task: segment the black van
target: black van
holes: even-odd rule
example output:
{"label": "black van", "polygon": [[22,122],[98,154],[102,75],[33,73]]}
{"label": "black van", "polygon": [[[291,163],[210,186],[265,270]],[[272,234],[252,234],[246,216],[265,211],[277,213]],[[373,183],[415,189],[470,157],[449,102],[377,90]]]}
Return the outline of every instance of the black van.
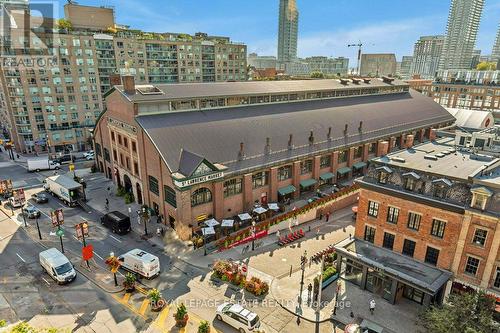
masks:
{"label": "black van", "polygon": [[104,215],[101,219],[101,224],[112,230],[113,233],[125,234],[131,231],[131,227],[130,218],[118,211],[114,211]]}

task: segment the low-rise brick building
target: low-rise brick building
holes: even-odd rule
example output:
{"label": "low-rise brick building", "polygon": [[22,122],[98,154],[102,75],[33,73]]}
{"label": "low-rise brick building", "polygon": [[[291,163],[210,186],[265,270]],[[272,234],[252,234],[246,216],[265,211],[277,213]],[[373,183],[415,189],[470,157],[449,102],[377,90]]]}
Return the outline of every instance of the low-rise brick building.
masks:
{"label": "low-rise brick building", "polygon": [[435,133],[431,128],[454,123],[454,118],[438,104],[416,92],[410,92],[407,84],[392,79],[283,81],[275,82],[236,82],[205,84],[151,85],[136,85],[132,76],[122,77],[123,85],[116,86],[106,94],[106,108],[96,126],[94,134],[97,167],[118,184],[134,194],[136,200],[153,208],[174,226],[181,238],[188,239],[203,217],[228,218],[252,209],[255,203],[264,204],[296,198],[305,191],[314,191],[324,183],[339,183],[365,171],[369,159],[414,142],[423,142]]}
{"label": "low-rise brick building", "polygon": [[[342,256],[347,259],[346,266],[353,266],[349,261],[353,261],[364,270],[359,283],[360,287],[377,292],[377,286],[382,286],[389,279],[393,288],[390,292],[383,288],[382,293],[389,293],[387,299],[395,304],[402,296],[423,304],[440,303],[451,289],[480,288],[500,298],[500,159],[475,153],[472,149],[459,145],[452,137],[421,144],[371,160],[366,175],[357,181],[361,187],[355,233],[355,239],[349,239],[337,246]],[[366,250],[367,256],[360,259],[352,258],[357,249],[373,249],[373,256]],[[345,250],[357,244],[356,249],[350,253]],[[376,252],[387,251],[383,259]],[[436,277],[448,276],[449,280]]]}

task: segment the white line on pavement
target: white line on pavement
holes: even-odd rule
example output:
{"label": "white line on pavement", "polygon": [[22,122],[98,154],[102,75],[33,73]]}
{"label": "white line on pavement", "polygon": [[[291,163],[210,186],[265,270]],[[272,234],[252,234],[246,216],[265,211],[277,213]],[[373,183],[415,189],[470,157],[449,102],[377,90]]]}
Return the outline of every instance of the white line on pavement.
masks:
{"label": "white line on pavement", "polygon": [[50,286],[50,284],[43,276],[42,278],[47,284],[48,285]]}
{"label": "white line on pavement", "polygon": [[67,206],[63,204],[62,204],[59,202],[57,202],[57,204],[64,208],[67,208]]}
{"label": "white line on pavement", "polygon": [[16,254],[25,264],[26,261],[17,253]]}
{"label": "white line on pavement", "polygon": [[109,236],[118,242],[120,243],[123,242],[112,235]]}
{"label": "white line on pavement", "polygon": [[79,242],[82,242],[74,235],[72,235],[73,238]]}
{"label": "white line on pavement", "polygon": [[94,252],[95,255],[102,260],[104,260],[103,257],[101,257],[98,253]]}

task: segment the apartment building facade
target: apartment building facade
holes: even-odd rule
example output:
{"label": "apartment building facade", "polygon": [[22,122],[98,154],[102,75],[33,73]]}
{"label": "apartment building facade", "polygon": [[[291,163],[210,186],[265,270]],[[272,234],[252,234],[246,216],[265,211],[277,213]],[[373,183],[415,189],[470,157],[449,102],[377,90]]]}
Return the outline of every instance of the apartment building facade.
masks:
{"label": "apartment building facade", "polygon": [[[115,25],[113,9],[66,4],[65,9],[67,22],[76,21],[74,26],[61,28],[58,21],[44,19],[44,26],[33,38],[30,45],[38,45],[43,55],[56,59],[54,63],[41,67],[14,66],[1,68],[1,86],[7,102],[2,112],[8,115],[11,135],[17,150],[29,153],[49,151],[53,153],[70,150],[82,150],[91,148],[91,130],[103,108],[103,94],[115,84],[121,84],[118,75],[127,73],[135,76],[138,82],[147,83],[215,82],[246,80],[246,45],[232,43],[229,38],[198,33],[194,35],[175,33],[150,33]],[[4,53],[18,58],[30,50],[4,49]],[[83,19],[91,11],[96,20]],[[37,17],[30,17],[31,22],[36,25]],[[20,13],[15,13],[18,20],[23,19]],[[13,34],[24,33],[13,29]]]}
{"label": "apartment building facade", "polygon": [[407,81],[412,88],[433,99],[445,107],[492,111],[495,118],[496,122],[500,121],[500,86],[498,82],[500,71],[479,71],[475,70],[461,71],[453,71],[438,71],[437,75],[435,80],[413,79]]}
{"label": "apartment building facade", "polygon": [[337,58],[321,56],[315,56],[311,57],[307,57],[302,60],[309,65],[310,72],[320,72],[326,75],[331,75],[344,76],[348,75],[349,59],[344,57],[337,57]]}
{"label": "apartment building facade", "polygon": [[408,91],[408,86],[399,81],[374,79],[354,80],[263,81],[208,84],[196,83],[177,85],[136,85],[132,77],[123,77],[124,86],[116,86],[106,96],[107,109],[101,116],[95,128],[96,158],[99,169],[115,182],[133,194],[137,201],[148,205],[171,222],[182,239],[188,239],[204,217],[220,219],[232,217],[252,208],[255,203],[265,204],[296,198],[303,192],[316,190],[322,183],[340,183],[363,172],[369,158],[375,157],[379,148],[401,146],[413,135],[420,143],[430,136],[430,128],[453,122],[453,118],[437,104],[418,93]]}
{"label": "apartment building facade", "polygon": [[415,74],[424,79],[433,79],[437,72],[444,42],[445,36],[439,35],[433,36],[423,36],[415,43],[412,61],[409,73],[410,77]]}
{"label": "apartment building facade", "polygon": [[[412,300],[420,304],[441,303],[444,297],[454,289],[462,291],[466,288],[484,289],[500,301],[500,159],[483,155],[476,155],[464,146],[456,143],[455,138],[444,138],[414,146],[407,144],[408,149],[372,159],[366,175],[358,182],[361,188],[354,240],[346,240],[339,248],[346,258],[353,257],[344,251],[354,242],[358,242],[360,252],[365,247],[372,249],[372,254],[363,259],[347,259],[346,266],[361,267],[361,275],[358,279],[360,287],[380,294],[394,304],[402,297]],[[379,251],[394,259],[381,261],[382,267],[373,267],[373,258]],[[412,275],[412,269],[418,269],[418,275]]]}

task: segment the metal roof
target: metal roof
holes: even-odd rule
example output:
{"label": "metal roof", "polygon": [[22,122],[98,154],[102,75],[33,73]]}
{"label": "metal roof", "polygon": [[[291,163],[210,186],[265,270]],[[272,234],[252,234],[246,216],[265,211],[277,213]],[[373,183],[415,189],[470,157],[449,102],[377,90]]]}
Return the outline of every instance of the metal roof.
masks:
{"label": "metal roof", "polygon": [[[297,80],[275,81],[253,81],[231,82],[191,83],[167,84],[159,84],[153,85],[161,91],[157,94],[141,94],[138,90],[134,95],[126,94],[122,84],[113,87],[120,92],[133,102],[141,102],[158,101],[176,99],[185,99],[201,97],[213,97],[270,94],[319,91],[324,90],[337,90],[366,88],[400,86],[409,86],[404,82],[394,80],[392,84],[383,82],[381,79],[372,79],[368,84],[362,81],[358,84],[350,82],[346,85],[340,83],[340,80],[330,79],[321,79],[317,80]],[[153,86],[149,85],[136,85],[136,89],[146,86]]]}
{"label": "metal roof", "polygon": [[[196,111],[137,116],[136,120],[156,146],[171,172],[179,171],[179,158],[182,148],[203,157],[213,163],[220,163],[229,168],[225,173],[239,172],[288,161],[300,157],[384,138],[408,131],[455,120],[445,109],[431,99],[417,92],[412,91],[408,93],[373,96],[359,96],[339,99],[321,100],[312,100],[300,102],[265,105],[249,105],[240,107],[201,111]],[[237,159],[241,141],[244,143],[245,159]],[[293,134],[293,149],[288,148],[289,134]],[[266,152],[266,137],[270,138],[270,152]],[[328,127],[332,128],[331,140],[327,139]],[[314,135],[314,143],[310,144],[309,137],[312,130]],[[347,135],[343,135],[346,123],[348,126]],[[359,132],[360,121],[364,122]]]}

